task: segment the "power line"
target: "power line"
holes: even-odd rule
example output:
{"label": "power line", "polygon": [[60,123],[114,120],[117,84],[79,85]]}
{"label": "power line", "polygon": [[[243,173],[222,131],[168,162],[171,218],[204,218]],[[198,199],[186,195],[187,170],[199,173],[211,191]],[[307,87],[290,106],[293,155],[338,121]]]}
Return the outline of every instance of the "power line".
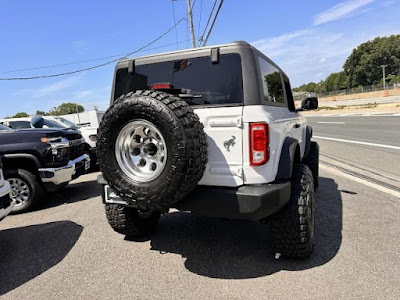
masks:
{"label": "power line", "polygon": [[206,38],[203,43],[203,47],[204,46],[206,45],[213,28],[219,13],[221,8],[224,1],[225,0],[221,0],[219,6],[215,15],[212,23]]}
{"label": "power line", "polygon": [[[13,70],[2,72],[0,72],[0,74],[4,74],[11,73],[29,71],[37,70],[42,69],[46,69],[60,67],[64,66],[73,65],[84,63],[101,60],[108,59],[108,58],[121,57],[125,55],[125,53],[124,53],[113,55],[102,57],[86,60],[72,62],[60,64],[51,65],[39,67],[30,68]],[[143,52],[164,48],[176,45],[176,42],[168,44],[167,44],[160,46],[149,48],[139,51],[137,52]],[[181,41],[177,44],[182,44],[187,42],[191,40],[190,39],[188,40]]]}
{"label": "power line", "polygon": [[205,34],[207,29],[212,16],[217,3],[217,0],[215,0],[211,11],[210,13],[205,27],[204,30],[203,34],[200,36],[199,41],[199,46],[201,46],[201,43],[204,41],[203,38]]}
{"label": "power line", "polygon": [[198,32],[200,32],[201,23],[202,17],[203,1],[204,0],[201,0],[200,5],[199,19],[198,26]]}
{"label": "power line", "polygon": [[68,75],[74,74],[99,68],[116,62],[123,58],[127,58],[129,56],[138,52],[142,51],[162,38],[175,28],[176,28],[178,24],[179,24],[187,18],[182,18],[175,24],[165,32],[158,37],[147,44],[143,46],[136,50],[126,54],[123,56],[113,60],[97,65],[85,68],[72,71],[54,74],[34,76],[30,77],[18,77],[4,78],[0,78],[1,81],[22,80],[28,80],[48,78],[58,77]]}

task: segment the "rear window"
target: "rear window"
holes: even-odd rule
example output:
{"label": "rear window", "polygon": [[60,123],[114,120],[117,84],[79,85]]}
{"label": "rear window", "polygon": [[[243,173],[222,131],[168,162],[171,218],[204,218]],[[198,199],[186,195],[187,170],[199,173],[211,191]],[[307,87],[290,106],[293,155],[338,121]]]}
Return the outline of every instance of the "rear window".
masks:
{"label": "rear window", "polygon": [[183,89],[196,97],[190,99],[190,104],[200,105],[219,104],[226,104],[243,103],[243,91],[241,59],[239,54],[227,54],[220,56],[219,63],[213,65],[210,57],[203,57],[135,66],[135,73],[130,75],[127,69],[119,69],[116,74],[115,99],[122,95],[131,91],[142,90],[149,90],[153,84],[160,83],[169,83],[176,89]]}

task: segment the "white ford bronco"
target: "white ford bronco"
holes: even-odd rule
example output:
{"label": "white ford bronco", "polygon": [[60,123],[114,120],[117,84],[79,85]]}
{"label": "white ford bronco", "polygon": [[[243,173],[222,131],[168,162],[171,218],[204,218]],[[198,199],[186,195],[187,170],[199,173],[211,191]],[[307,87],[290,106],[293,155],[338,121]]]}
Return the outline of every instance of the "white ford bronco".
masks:
{"label": "white ford bronco", "polygon": [[[133,236],[151,234],[161,215],[171,208],[213,217],[251,220],[263,223],[269,222],[276,253],[293,257],[309,256],[313,248],[315,208],[314,190],[318,185],[319,148],[317,143],[311,141],[312,130],[296,109],[288,77],[281,69],[263,54],[246,42],[235,42],[230,44],[171,52],[132,59],[121,59],[116,66],[110,106],[104,116],[99,129],[98,150],[99,165],[102,172],[98,179],[108,221],[112,228],[121,234]],[[319,105],[316,97],[302,102],[302,108],[315,109]]]}

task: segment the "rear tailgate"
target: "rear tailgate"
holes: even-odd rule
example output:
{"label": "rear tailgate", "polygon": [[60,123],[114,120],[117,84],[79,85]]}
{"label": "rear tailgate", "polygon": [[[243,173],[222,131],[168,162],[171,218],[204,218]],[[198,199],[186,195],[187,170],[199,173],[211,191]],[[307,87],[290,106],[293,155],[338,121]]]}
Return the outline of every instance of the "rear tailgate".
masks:
{"label": "rear tailgate", "polygon": [[200,185],[223,186],[235,187],[243,185],[243,139],[242,120],[243,106],[235,107],[221,107],[195,108],[195,112],[200,118],[204,126],[204,130],[207,136],[208,146],[208,161],[204,175],[199,183]]}

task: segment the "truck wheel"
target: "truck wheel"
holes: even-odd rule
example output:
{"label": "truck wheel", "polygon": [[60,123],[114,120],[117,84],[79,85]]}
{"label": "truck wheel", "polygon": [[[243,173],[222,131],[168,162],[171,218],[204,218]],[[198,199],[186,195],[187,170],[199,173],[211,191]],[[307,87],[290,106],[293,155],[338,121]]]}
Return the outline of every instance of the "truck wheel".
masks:
{"label": "truck wheel", "polygon": [[144,91],[136,91],[121,97],[106,112],[100,125],[97,146],[99,165],[105,179],[117,194],[132,205],[142,210],[152,209],[161,211],[181,199],[193,190],[203,175],[207,161],[207,144],[203,126],[198,117],[187,103],[181,99],[162,92]]}
{"label": "truck wheel", "polygon": [[19,169],[15,170],[10,170],[5,173],[5,177],[10,184],[11,188],[11,199],[15,202],[11,213],[20,213],[25,212],[33,208],[39,201],[43,195],[44,190],[41,183],[38,179],[36,175],[29,171],[24,169]]}
{"label": "truck wheel", "polygon": [[304,162],[310,169],[312,171],[314,184],[314,189],[315,191],[318,187],[319,183],[319,146],[317,142],[312,141],[310,145],[310,150],[307,156],[304,161]]}
{"label": "truck wheel", "polygon": [[105,206],[106,214],[108,222],[113,229],[117,232],[124,235],[136,237],[137,236],[146,236],[152,233],[159,220],[161,214],[155,211],[147,212],[141,212],[138,210],[130,207],[126,207],[114,204],[106,204]]}
{"label": "truck wheel", "polygon": [[289,257],[305,257],[310,255],[313,249],[314,242],[315,208],[315,204],[313,182],[312,174],[308,166],[299,163],[294,166],[291,184],[291,198],[287,206],[279,212],[270,218],[270,227],[276,253]]}

